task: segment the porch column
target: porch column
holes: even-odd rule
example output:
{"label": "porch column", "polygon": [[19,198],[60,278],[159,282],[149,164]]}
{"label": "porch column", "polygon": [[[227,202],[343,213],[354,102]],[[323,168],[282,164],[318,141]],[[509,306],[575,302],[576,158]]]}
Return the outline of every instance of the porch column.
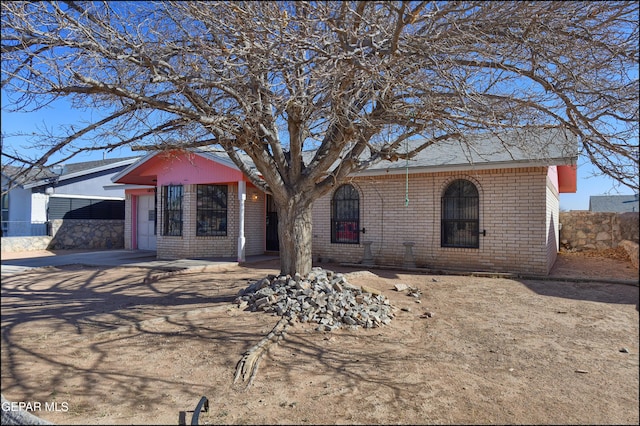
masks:
{"label": "porch column", "polygon": [[245,213],[246,187],[246,181],[238,181],[238,189],[239,211],[239,226],[238,239],[237,262],[245,262],[245,235],[244,231]]}

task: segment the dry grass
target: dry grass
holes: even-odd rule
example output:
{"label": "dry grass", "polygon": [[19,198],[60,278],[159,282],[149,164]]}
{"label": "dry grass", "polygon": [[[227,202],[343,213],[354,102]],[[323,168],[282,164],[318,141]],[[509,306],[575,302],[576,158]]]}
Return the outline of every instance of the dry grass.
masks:
{"label": "dry grass", "polygon": [[627,251],[622,247],[615,248],[611,248],[600,250],[583,250],[579,251],[574,249],[570,250],[561,250],[562,253],[571,255],[573,254],[581,256],[592,257],[605,258],[618,260],[625,261],[631,261],[630,257]]}

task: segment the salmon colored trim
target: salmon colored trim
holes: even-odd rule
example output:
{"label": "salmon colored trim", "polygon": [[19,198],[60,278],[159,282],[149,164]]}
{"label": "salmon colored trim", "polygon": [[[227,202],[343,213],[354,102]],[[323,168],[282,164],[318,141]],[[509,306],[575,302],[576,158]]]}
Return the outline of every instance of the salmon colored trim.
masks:
{"label": "salmon colored trim", "polygon": [[153,188],[146,188],[130,189],[126,189],[124,194],[128,194],[133,196],[144,195],[149,195],[154,193],[155,191],[155,187]]}
{"label": "salmon colored trim", "polygon": [[560,193],[577,193],[577,165],[561,165],[557,166],[558,180],[558,189]]}
{"label": "salmon colored trim", "polygon": [[137,209],[138,201],[138,195],[136,195],[131,197],[131,234],[131,245],[132,249],[138,249],[137,242],[137,217],[138,213]]}

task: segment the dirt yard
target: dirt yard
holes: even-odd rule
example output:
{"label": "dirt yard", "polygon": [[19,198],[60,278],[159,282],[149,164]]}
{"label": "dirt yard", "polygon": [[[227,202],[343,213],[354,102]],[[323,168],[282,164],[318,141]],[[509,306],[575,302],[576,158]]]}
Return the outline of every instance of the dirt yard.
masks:
{"label": "dirt yard", "polygon": [[[557,281],[408,274],[386,270],[360,271],[329,265],[323,267],[348,273],[349,283],[380,289],[396,309],[394,321],[382,328],[317,332],[312,324],[293,324],[284,340],[272,348],[262,361],[253,385],[233,384],[235,368],[243,353],[271,331],[279,317],[240,310],[231,303],[238,291],[251,281],[276,272],[277,264],[267,263],[208,272],[162,276],[160,272],[134,268],[91,269],[78,267],[50,268],[2,278],[2,393],[9,401],[31,403],[37,416],[59,424],[190,424],[197,402],[206,395],[211,409],[199,417],[202,424],[639,424],[639,304],[638,286],[598,282]],[[638,280],[638,272],[624,259],[563,255],[552,275],[559,278],[578,273],[587,278]],[[419,299],[393,289],[398,282],[417,287],[423,292]]]}

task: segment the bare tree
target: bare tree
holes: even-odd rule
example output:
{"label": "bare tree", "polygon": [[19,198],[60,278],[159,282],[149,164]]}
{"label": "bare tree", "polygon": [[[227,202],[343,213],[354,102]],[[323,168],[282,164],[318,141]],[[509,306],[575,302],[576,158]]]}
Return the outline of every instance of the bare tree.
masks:
{"label": "bare tree", "polygon": [[[29,164],[46,165],[53,153],[72,155],[85,150],[107,150],[126,145],[148,149],[162,149],[219,145],[256,186],[273,195],[278,210],[282,273],[307,272],[311,269],[311,203],[348,176],[379,161],[402,158],[439,141],[487,132],[540,127],[563,127],[578,136],[582,151],[602,172],[638,190],[638,2],[76,2],[60,2],[2,2],[2,89],[11,96],[14,110],[37,109],[60,98],[69,98],[75,107],[92,109],[100,118],[85,124],[73,123],[62,133],[47,134],[33,142],[48,150]],[[404,141],[420,137],[425,142],[411,152],[402,151]],[[245,152],[255,164],[255,170],[242,161]],[[20,153],[4,153],[7,158],[21,159]]]}

